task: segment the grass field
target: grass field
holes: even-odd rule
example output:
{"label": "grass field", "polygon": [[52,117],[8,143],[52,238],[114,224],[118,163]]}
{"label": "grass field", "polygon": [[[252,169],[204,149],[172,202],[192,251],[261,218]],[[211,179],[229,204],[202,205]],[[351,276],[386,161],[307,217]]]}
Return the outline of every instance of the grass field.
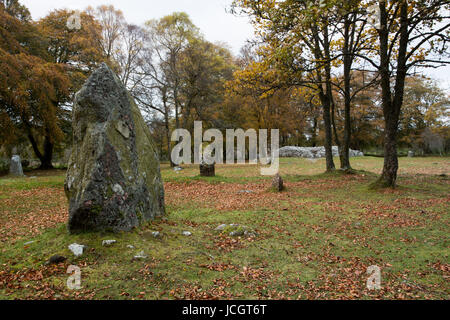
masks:
{"label": "grass field", "polygon": [[[381,171],[383,159],[366,157],[351,159],[357,174],[323,174],[324,160],[281,159],[281,172],[287,188],[283,193],[272,192],[270,177],[261,177],[257,166],[218,166],[216,178],[199,178],[197,166],[187,167],[178,174],[164,164],[162,171],[166,192],[167,218],[152,222],[131,233],[69,235],[66,230],[67,204],[63,189],[64,171],[27,173],[30,177],[18,179],[7,177],[0,178],[0,299],[446,299],[450,298],[450,279],[449,242],[450,158],[400,158],[399,186],[396,190],[370,191],[368,186]],[[241,224],[256,232],[256,236],[233,237],[215,230],[220,224]],[[80,290],[71,291],[65,286],[69,275],[65,272],[70,264],[80,266],[82,274]],[[373,265],[381,267],[381,289],[369,291],[366,286],[368,267]],[[84,255],[77,259],[67,248],[74,242],[89,247]],[[58,265],[45,265],[46,261],[55,253],[68,257],[67,261]],[[101,246],[104,239],[114,239],[118,242],[110,248]],[[134,260],[133,256],[143,250],[148,259]],[[162,239],[153,238],[152,231],[161,231]],[[182,235],[184,231],[192,232],[191,236]]]}

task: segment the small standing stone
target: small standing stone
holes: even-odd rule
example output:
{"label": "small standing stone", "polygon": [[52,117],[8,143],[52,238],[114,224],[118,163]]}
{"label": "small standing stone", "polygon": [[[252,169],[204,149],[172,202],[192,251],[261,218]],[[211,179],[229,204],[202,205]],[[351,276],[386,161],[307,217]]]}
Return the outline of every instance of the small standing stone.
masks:
{"label": "small standing stone", "polygon": [[409,151],[408,153],[408,157],[413,158],[415,155],[416,154],[412,151]]}
{"label": "small standing stone", "polygon": [[215,164],[210,165],[205,163],[201,163],[200,166],[200,176],[205,177],[214,177],[215,175]]}
{"label": "small standing stone", "polygon": [[23,170],[21,162],[21,159],[19,155],[15,155],[11,157],[10,173],[11,175],[16,176],[24,176]]}
{"label": "small standing stone", "polygon": [[277,173],[273,179],[272,184],[272,185],[275,189],[275,190],[279,192],[283,191],[284,187],[284,185],[282,177],[278,174]]}

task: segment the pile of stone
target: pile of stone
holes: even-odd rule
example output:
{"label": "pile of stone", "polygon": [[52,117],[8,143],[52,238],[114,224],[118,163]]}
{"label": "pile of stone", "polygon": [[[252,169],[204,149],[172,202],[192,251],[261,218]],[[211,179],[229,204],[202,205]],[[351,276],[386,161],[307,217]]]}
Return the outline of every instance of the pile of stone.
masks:
{"label": "pile of stone", "polygon": [[[287,146],[279,149],[279,154],[280,158],[286,158],[290,157],[297,158],[306,158],[310,159],[325,158],[325,147],[301,147]],[[354,150],[350,150],[350,157],[360,157],[364,156],[364,152]],[[332,149],[334,158],[339,156],[339,150],[337,146],[333,146]]]}

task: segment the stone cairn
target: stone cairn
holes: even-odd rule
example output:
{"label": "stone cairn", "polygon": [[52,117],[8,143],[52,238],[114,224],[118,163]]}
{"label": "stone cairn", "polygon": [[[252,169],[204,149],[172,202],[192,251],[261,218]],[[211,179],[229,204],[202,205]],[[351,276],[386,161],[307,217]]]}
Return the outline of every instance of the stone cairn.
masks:
{"label": "stone cairn", "polygon": [[65,190],[69,203],[69,231],[73,233],[85,231],[129,231],[146,221],[165,214],[164,191],[157,152],[149,131],[138,108],[122,83],[106,64],[102,64],[89,78],[80,91],[76,94],[73,109],[73,147],[69,162],[65,185]]}

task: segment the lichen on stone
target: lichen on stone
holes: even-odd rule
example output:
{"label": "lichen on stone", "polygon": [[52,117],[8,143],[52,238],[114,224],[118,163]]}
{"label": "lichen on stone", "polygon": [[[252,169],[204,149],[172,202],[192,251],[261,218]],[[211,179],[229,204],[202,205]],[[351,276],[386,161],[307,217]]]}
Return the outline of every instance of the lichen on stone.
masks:
{"label": "lichen on stone", "polygon": [[138,108],[124,86],[105,63],[90,76],[80,91],[76,94],[73,110],[73,146],[68,168],[65,186],[66,195],[69,201],[69,232],[87,231],[128,231],[151,219],[165,214],[164,191],[156,149],[147,126]]}

